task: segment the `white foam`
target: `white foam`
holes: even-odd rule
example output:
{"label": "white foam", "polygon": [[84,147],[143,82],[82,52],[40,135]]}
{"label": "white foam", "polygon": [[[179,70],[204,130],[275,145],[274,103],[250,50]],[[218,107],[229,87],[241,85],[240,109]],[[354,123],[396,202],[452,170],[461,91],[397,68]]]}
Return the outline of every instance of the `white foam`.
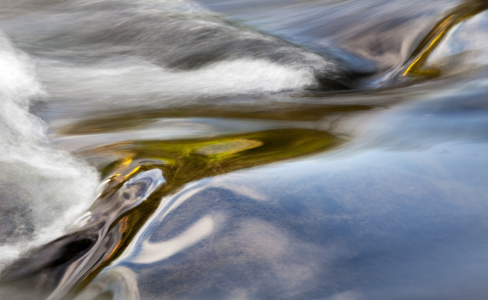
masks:
{"label": "white foam", "polygon": [[2,226],[0,240],[0,269],[32,247],[43,244],[60,236],[64,233],[67,226],[90,206],[94,199],[96,186],[98,185],[98,176],[95,170],[73,157],[67,152],[51,148],[45,134],[45,124],[38,118],[28,112],[30,98],[43,96],[45,93],[36,78],[32,63],[26,55],[14,49],[6,37],[0,34],[0,225]]}
{"label": "white foam", "polygon": [[172,103],[181,103],[187,101],[195,101],[196,98],[208,96],[219,96],[243,94],[269,93],[282,91],[299,90],[309,87],[316,87],[317,83],[311,67],[282,65],[262,59],[237,59],[218,62],[197,70],[181,71],[170,70],[139,60],[112,62],[85,67],[62,64],[50,61],[46,61],[41,64],[39,70],[43,82],[52,96],[59,99],[83,99],[83,103],[89,101],[91,105],[96,105],[100,108],[107,107],[135,107],[143,105],[162,106]]}

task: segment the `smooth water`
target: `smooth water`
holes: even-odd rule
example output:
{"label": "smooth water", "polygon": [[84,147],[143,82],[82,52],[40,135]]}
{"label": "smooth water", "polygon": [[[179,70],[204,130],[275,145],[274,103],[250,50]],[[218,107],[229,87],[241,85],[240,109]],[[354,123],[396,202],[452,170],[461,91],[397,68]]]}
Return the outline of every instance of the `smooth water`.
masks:
{"label": "smooth water", "polygon": [[488,5],[485,1],[252,0],[3,0],[0,7],[0,299],[317,299],[340,300],[390,299],[486,299],[488,272]]}

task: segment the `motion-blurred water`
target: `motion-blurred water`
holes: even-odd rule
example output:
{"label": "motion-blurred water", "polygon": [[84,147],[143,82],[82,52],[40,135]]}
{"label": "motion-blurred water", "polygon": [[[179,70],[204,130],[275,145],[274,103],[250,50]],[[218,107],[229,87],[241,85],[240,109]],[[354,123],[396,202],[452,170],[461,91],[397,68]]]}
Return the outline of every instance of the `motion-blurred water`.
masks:
{"label": "motion-blurred water", "polygon": [[319,299],[342,300],[385,299],[485,299],[488,292],[488,97],[488,2],[472,0],[464,1],[267,0],[263,1],[211,0],[3,0],[0,11],[0,299]]}

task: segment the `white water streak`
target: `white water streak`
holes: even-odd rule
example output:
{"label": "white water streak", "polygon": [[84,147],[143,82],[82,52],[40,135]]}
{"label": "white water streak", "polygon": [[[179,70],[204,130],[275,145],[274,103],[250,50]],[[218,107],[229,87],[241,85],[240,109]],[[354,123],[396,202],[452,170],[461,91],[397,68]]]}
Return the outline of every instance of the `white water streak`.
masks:
{"label": "white water streak", "polygon": [[38,68],[43,82],[52,96],[59,99],[83,99],[83,104],[87,101],[99,108],[136,107],[141,105],[154,107],[166,105],[170,103],[183,103],[187,101],[192,101],[198,97],[277,92],[289,90],[299,90],[309,87],[316,87],[317,83],[311,68],[287,66],[261,59],[237,59],[218,62],[197,70],[183,71],[169,70],[141,60],[129,60],[104,63],[87,67],[74,66],[50,61],[46,61]]}
{"label": "white water streak", "polygon": [[4,35],[0,35],[0,235],[0,269],[31,248],[45,243],[62,235],[69,224],[89,207],[94,200],[96,187],[98,183],[98,176],[95,170],[72,156],[67,152],[51,148],[45,134],[46,127],[42,120],[28,112],[31,98],[44,96],[45,93],[36,78],[33,66],[27,55],[15,49]]}

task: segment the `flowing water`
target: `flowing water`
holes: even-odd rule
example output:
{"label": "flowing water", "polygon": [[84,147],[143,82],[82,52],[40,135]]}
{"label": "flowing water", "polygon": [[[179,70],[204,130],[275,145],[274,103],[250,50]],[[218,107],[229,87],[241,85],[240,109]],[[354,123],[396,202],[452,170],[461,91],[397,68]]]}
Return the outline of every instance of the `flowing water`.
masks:
{"label": "flowing water", "polygon": [[472,0],[244,0],[1,0],[0,15],[0,299],[196,299],[317,299],[340,300],[390,299],[486,299],[488,272],[488,2]]}

